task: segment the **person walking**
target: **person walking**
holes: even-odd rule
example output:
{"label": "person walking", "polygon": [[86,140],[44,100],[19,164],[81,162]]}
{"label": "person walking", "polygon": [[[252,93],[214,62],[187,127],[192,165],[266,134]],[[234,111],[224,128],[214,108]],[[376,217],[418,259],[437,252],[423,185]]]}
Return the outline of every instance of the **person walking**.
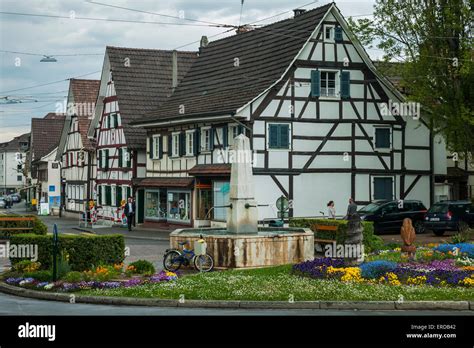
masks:
{"label": "person walking", "polygon": [[327,205],[328,209],[328,218],[331,219],[335,219],[336,217],[336,211],[334,205],[334,201],[330,200]]}
{"label": "person walking", "polygon": [[128,200],[127,204],[125,205],[124,212],[127,218],[128,230],[128,231],[132,231],[132,223],[134,219],[136,210],[136,207],[135,202],[134,202],[132,197],[129,197]]}
{"label": "person walking", "polygon": [[351,216],[356,215],[357,213],[357,203],[356,205],[354,201],[351,196],[349,199],[349,203],[346,216],[345,217],[346,220],[350,220]]}

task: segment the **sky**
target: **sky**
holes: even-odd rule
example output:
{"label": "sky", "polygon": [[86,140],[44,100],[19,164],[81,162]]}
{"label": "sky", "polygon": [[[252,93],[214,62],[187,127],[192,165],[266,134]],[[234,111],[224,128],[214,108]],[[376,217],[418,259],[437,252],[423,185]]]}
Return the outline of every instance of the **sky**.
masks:
{"label": "sky", "polygon": [[[59,0],[0,0],[0,34],[0,142],[10,141],[14,137],[30,131],[31,118],[44,116],[49,112],[56,112],[59,104],[64,103],[68,89],[68,78],[99,79],[106,45],[139,48],[197,50],[201,36],[206,35],[213,41],[212,34],[217,39],[234,34],[233,30],[223,35],[227,28],[211,26],[205,22],[236,25],[254,22],[279,14],[278,16],[258,23],[266,24],[291,17],[295,8],[311,9],[333,1],[323,0],[245,0],[241,11],[241,0]],[[372,14],[375,0],[341,0],[335,2],[345,17]],[[173,18],[101,5],[106,4],[120,7],[178,17]],[[42,55],[56,55],[57,63],[40,62]],[[368,50],[373,60],[379,58],[380,52]],[[50,17],[29,16],[32,14],[54,16]],[[127,21],[152,22],[156,23],[131,23]],[[108,19],[104,20],[87,20],[82,18]],[[190,21],[185,19],[195,19],[203,22]],[[31,14],[26,16],[11,13]]]}

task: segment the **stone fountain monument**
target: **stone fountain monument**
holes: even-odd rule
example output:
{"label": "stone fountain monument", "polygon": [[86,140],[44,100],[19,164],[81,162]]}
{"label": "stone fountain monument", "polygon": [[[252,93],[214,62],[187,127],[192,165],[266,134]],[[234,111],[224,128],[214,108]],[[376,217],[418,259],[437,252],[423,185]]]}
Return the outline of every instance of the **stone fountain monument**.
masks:
{"label": "stone fountain monument", "polygon": [[252,156],[249,140],[245,135],[241,134],[234,139],[234,151],[231,172],[229,203],[227,207],[227,228],[189,228],[175,230],[170,235],[170,248],[177,248],[180,242],[189,241],[192,245],[202,235],[207,243],[207,251],[214,259],[216,268],[240,268],[261,267],[294,263],[314,259],[314,234],[310,229],[302,228],[273,228],[258,227],[258,206],[254,196],[253,176],[251,160]]}

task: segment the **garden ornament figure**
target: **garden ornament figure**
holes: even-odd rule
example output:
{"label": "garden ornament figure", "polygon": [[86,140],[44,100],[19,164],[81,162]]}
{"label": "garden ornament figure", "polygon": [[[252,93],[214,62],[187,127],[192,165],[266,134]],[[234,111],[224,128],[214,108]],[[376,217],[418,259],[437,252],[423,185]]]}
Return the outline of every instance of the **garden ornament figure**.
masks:
{"label": "garden ornament figure", "polygon": [[401,236],[403,243],[401,249],[402,253],[406,253],[410,260],[414,260],[416,255],[416,246],[413,244],[416,238],[415,228],[412,225],[412,221],[410,218],[406,218],[403,220],[403,224],[401,228]]}

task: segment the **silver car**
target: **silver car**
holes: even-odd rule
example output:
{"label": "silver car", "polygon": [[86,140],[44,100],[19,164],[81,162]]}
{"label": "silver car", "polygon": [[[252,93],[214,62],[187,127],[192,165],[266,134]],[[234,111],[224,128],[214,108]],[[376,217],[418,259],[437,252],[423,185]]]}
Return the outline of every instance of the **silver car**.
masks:
{"label": "silver car", "polygon": [[6,206],[6,201],[4,197],[0,197],[0,208],[4,209]]}

